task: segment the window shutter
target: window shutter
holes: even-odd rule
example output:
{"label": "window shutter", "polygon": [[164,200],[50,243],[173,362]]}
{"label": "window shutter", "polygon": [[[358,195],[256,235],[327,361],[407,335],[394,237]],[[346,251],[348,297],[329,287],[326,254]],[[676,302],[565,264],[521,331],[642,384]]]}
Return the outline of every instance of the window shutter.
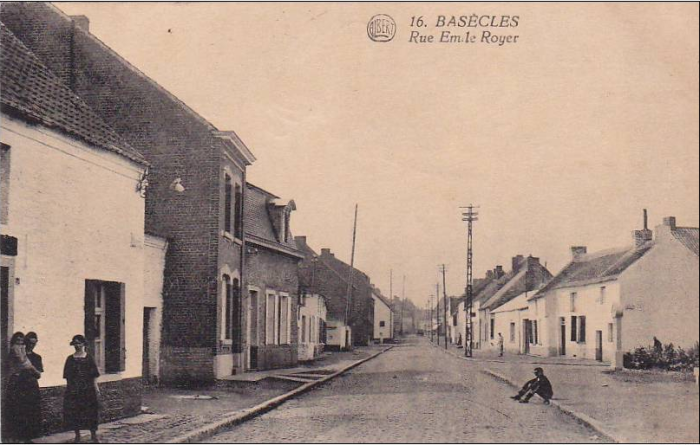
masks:
{"label": "window shutter", "polygon": [[582,343],[586,343],[586,318],[585,316],[581,316],[579,317],[580,329],[580,333],[578,341]]}
{"label": "window shutter", "polygon": [[84,334],[88,343],[89,353],[95,357],[94,343],[95,333],[95,312],[94,299],[96,283],[92,280],[86,280],[85,283],[84,310]]}
{"label": "window shutter", "polygon": [[571,320],[571,341],[577,341],[577,317],[572,315]]}
{"label": "window shutter", "polygon": [[227,173],[225,176],[225,194],[224,213],[225,217],[224,226],[224,230],[228,232],[232,232],[232,187],[231,178]]}
{"label": "window shutter", "polygon": [[242,345],[242,341],[241,310],[241,297],[239,279],[233,279],[230,292],[231,296],[230,300],[232,321],[232,336],[233,346],[232,348],[234,353],[241,353],[243,350]]}
{"label": "window shutter", "polygon": [[110,373],[115,373],[125,370],[125,286],[123,283],[111,282],[103,282],[106,289],[105,308],[105,372]]}
{"label": "window shutter", "polygon": [[243,207],[243,202],[242,189],[240,185],[236,184],[235,188],[234,203],[234,236],[237,238],[242,239],[242,221],[243,217],[242,213]]}

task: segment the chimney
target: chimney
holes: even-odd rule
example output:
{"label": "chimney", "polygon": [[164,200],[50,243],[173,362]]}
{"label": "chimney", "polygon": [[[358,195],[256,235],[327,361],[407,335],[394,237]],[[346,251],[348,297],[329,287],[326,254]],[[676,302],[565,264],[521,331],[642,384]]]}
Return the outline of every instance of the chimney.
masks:
{"label": "chimney", "polygon": [[503,266],[501,265],[497,265],[495,269],[494,268],[495,278],[499,279],[503,276],[504,276]]}
{"label": "chimney", "polygon": [[85,31],[85,32],[89,32],[89,28],[90,22],[88,17],[84,15],[71,15],[73,16],[69,16],[75,25],[75,26]]}
{"label": "chimney", "polygon": [[668,226],[671,230],[676,230],[676,219],[674,216],[671,216],[663,218],[663,224],[664,226]]}
{"label": "chimney", "polygon": [[652,231],[648,229],[648,218],[647,209],[643,209],[643,229],[633,231],[633,238],[635,243],[635,247],[639,248],[645,244],[653,239],[653,235]]}
{"label": "chimney", "polygon": [[574,260],[579,258],[587,253],[587,247],[585,246],[571,246],[571,251],[572,259],[575,259]]}
{"label": "chimney", "polygon": [[494,271],[492,270],[488,270],[486,273],[486,279],[490,279],[489,280],[494,278]]}
{"label": "chimney", "polygon": [[531,255],[529,255],[527,259],[527,263],[528,267],[540,263],[540,258],[538,257],[534,257]]}
{"label": "chimney", "polygon": [[307,237],[305,236],[295,236],[294,238],[296,243],[300,245],[305,246],[307,245]]}
{"label": "chimney", "polygon": [[523,255],[517,255],[514,257],[512,257],[512,270],[515,271],[519,269],[522,264],[524,258]]}
{"label": "chimney", "polygon": [[334,255],[329,248],[322,248],[321,251],[321,256],[324,257],[330,257],[334,258]]}

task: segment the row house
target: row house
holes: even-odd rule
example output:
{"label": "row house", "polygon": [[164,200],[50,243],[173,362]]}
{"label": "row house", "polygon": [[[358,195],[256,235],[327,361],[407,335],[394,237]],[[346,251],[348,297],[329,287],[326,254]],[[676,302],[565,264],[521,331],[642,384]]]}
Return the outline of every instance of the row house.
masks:
{"label": "row house", "polygon": [[[102,420],[106,421],[139,413],[142,399],[142,375],[158,365],[151,360],[143,361],[153,343],[143,340],[158,328],[143,331],[145,310],[159,306],[158,273],[164,262],[167,240],[145,233],[144,177],[149,165],[144,156],[114,130],[81,96],[77,94],[3,23],[1,29],[0,83],[1,87],[0,144],[0,272],[3,360],[7,353],[7,342],[14,331],[36,331],[40,340],[38,351],[43,357],[44,372],[40,380],[42,399],[42,426],[45,434],[62,428],[62,401],[66,383],[63,377],[64,361],[74,350],[69,344],[74,334],[85,334],[101,375],[98,380],[102,391]],[[3,20],[7,11],[17,6],[3,4]]]}
{"label": "row house", "polygon": [[345,349],[355,345],[368,345],[372,341],[374,332],[374,304],[372,287],[369,277],[364,273],[337,259],[330,249],[324,248],[319,256],[307,243],[305,237],[296,237],[297,246],[303,252],[305,257],[299,267],[299,278],[301,288],[313,294],[317,293],[322,295],[326,298],[327,310],[327,329],[328,347]]}
{"label": "row house", "polygon": [[310,361],[315,359],[325,350],[327,342],[327,311],[326,298],[320,294],[307,293],[300,296],[298,323],[298,357],[299,361]]}
{"label": "row house", "polygon": [[698,302],[699,298],[698,269],[698,228],[677,226],[675,217],[668,217],[652,231],[647,228],[646,210],[643,229],[633,232],[634,243],[628,247],[588,253],[585,246],[571,247],[572,259],[545,287],[527,299],[530,318],[538,320],[540,339],[533,352],[542,355],[592,359],[611,362],[614,367],[621,367],[623,354],[639,346],[650,346],[655,336],[663,342],[687,348],[693,347],[698,340]]}
{"label": "row house", "polygon": [[[245,369],[261,370],[296,366],[298,360],[299,283],[297,270],[299,262],[304,259],[302,252],[298,250],[290,229],[291,214],[296,208],[294,201],[282,202],[280,198],[247,182],[244,204],[246,254],[245,259],[246,286],[247,292],[242,301],[244,312],[240,325],[244,333]],[[226,292],[222,323],[231,322],[234,330],[239,312],[232,292]],[[230,335],[231,329],[224,329],[224,335]],[[236,333],[224,340],[232,341]],[[229,277],[224,277],[223,281],[228,282]]]}
{"label": "row house", "polygon": [[372,285],[372,296],[374,304],[374,322],[373,339],[375,342],[382,343],[385,341],[391,341],[394,337],[394,331],[393,327],[394,323],[394,316],[390,301],[383,295],[379,289]]}
{"label": "row house", "polygon": [[[497,333],[495,316],[492,311],[516,298],[523,293],[536,291],[552,279],[552,274],[540,263],[539,258],[531,256],[525,257],[519,255],[512,258],[512,270],[496,281],[498,290],[489,297],[480,299],[477,315],[483,330],[483,336],[480,341],[484,348],[490,347],[495,348],[497,344]],[[522,325],[529,331],[523,335],[529,339],[529,333],[532,327],[527,320]],[[522,352],[529,352],[527,349]]]}
{"label": "row house", "polygon": [[233,131],[221,131],[105,45],[89,32],[89,22],[83,17],[72,19],[48,3],[5,3],[0,13],[3,23],[66,85],[86,103],[120,137],[142,154],[149,164],[145,205],[145,231],[168,239],[168,247],[164,270],[162,298],[162,331],[159,372],[162,381],[173,383],[192,381],[209,381],[245,370],[247,360],[242,331],[241,289],[246,289],[243,270],[245,246],[242,196],[246,181],[246,169],[256,158]]}

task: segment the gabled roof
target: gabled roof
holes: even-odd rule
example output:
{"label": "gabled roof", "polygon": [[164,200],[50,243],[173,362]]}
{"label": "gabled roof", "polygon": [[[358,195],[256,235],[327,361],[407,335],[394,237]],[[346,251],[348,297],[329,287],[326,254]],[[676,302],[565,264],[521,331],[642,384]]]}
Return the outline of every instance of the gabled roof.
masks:
{"label": "gabled roof", "polygon": [[297,257],[302,257],[303,253],[298,249],[294,238],[290,235],[286,241],[278,239],[273,224],[268,208],[270,202],[278,197],[254,185],[247,183],[244,198],[244,223],[246,240],[261,246],[278,250]]}
{"label": "gabled roof", "polygon": [[492,309],[491,313],[498,313],[514,311],[519,310],[524,310],[528,309],[528,305],[527,298],[532,293],[527,291],[517,295],[512,299],[504,304]]}
{"label": "gabled roof", "polygon": [[630,247],[607,250],[581,256],[573,260],[546,285],[529,299],[538,298],[551,290],[568,287],[591,284],[613,280],[653,248],[654,242],[648,242],[638,247]]}
{"label": "gabled roof", "polygon": [[388,301],[376,287],[373,287],[372,290],[373,295],[374,295],[379,299],[387,306],[389,307],[389,309],[393,311],[391,303]]}
{"label": "gabled roof", "polygon": [[511,278],[506,282],[488,299],[481,303],[481,307],[492,310],[508,302],[522,293],[534,291],[541,288],[552,279],[552,274],[543,266],[539,262],[539,260],[532,257],[527,257],[518,269],[512,271],[507,275]]}
{"label": "gabled roof", "polygon": [[699,228],[681,227],[676,227],[672,232],[673,236],[692,252],[697,256],[699,255]]}
{"label": "gabled roof", "polygon": [[8,30],[4,24],[0,24],[1,42],[2,50],[0,56],[0,75],[1,101],[3,110],[9,113],[71,136],[96,147],[116,153],[142,165],[148,165],[143,156],[125,141],[79,97],[74,93],[52,72],[18,39]]}

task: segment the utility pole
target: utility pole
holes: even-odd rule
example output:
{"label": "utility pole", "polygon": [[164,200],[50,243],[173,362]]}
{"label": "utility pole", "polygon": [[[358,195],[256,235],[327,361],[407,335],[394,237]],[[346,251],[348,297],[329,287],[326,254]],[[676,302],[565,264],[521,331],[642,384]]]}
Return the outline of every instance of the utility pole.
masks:
{"label": "utility pole", "polygon": [[442,273],[443,287],[443,301],[444,323],[444,335],[445,349],[448,349],[448,343],[447,322],[448,315],[447,304],[446,281],[445,275],[446,273],[446,267],[444,263],[439,267]]}
{"label": "utility pole", "polygon": [[[389,293],[392,305],[392,307],[394,302],[393,285],[393,269],[390,269],[390,291]],[[395,325],[393,321],[393,316],[392,318],[392,327],[391,325],[392,338],[395,338],[396,333],[395,330]],[[393,307],[392,309],[392,314],[393,312]]]}
{"label": "utility pole", "polygon": [[353,230],[352,243],[351,260],[350,267],[351,267],[347,290],[346,300],[345,321],[345,325],[348,326],[350,303],[353,291],[354,271],[354,259],[355,255],[356,235],[357,224],[358,208],[358,203],[355,207],[354,218]]}
{"label": "utility pole", "polygon": [[440,345],[440,338],[439,329],[440,325],[439,320],[439,306],[440,298],[439,285],[439,281],[436,285],[436,330],[437,344]]}
{"label": "utility pole", "polygon": [[467,254],[466,287],[466,302],[465,306],[466,314],[466,328],[464,348],[466,357],[472,357],[473,353],[473,323],[472,319],[473,305],[473,222],[478,221],[478,213],[473,210],[480,207],[469,204],[468,206],[459,208],[465,209],[462,213],[462,221],[468,222],[467,241]]}
{"label": "utility pole", "polygon": [[430,310],[430,316],[429,327],[431,335],[431,342],[434,342],[434,338],[433,331],[432,326],[433,328],[433,295],[431,295],[429,306]]}

